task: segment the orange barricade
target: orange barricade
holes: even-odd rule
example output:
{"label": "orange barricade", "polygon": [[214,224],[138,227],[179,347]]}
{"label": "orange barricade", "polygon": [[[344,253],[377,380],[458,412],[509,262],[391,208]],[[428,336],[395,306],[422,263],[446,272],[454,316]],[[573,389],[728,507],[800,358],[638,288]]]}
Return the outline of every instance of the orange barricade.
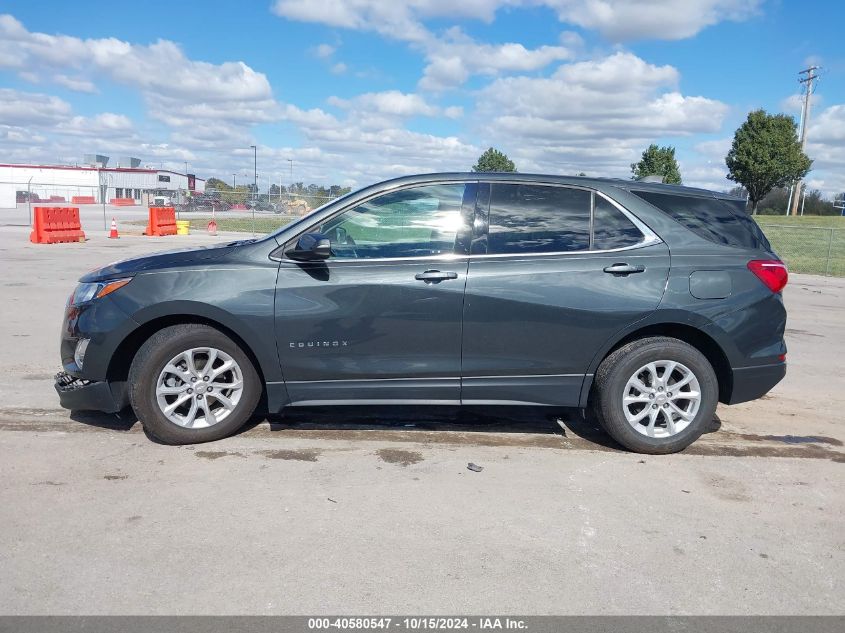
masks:
{"label": "orange barricade", "polygon": [[34,207],[33,229],[30,235],[30,241],[34,243],[50,243],[85,242],[85,235],[81,228],[78,207]]}
{"label": "orange barricade", "polygon": [[135,200],[131,198],[114,198],[110,200],[110,204],[116,206],[133,206],[137,204]]}
{"label": "orange barricade", "polygon": [[95,196],[72,196],[71,202],[74,204],[95,204]]}
{"label": "orange barricade", "polygon": [[149,220],[145,235],[152,236],[159,236],[176,235],[177,231],[175,215],[175,211],[173,207],[149,207]]}

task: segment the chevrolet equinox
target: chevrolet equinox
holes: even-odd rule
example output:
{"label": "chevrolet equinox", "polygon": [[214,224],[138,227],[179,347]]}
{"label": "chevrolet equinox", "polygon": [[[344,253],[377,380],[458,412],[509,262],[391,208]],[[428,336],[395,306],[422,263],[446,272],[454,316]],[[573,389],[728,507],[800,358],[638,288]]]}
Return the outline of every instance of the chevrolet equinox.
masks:
{"label": "chevrolet equinox", "polygon": [[781,294],[788,272],[739,198],[693,188],[631,181],[517,174],[446,173],[398,178],[353,192],[264,237],[196,249],[150,255],[115,263],[83,276],[68,302],[61,337],[62,370],[55,383],[63,407],[117,412],[129,403],[149,434],[168,444],[212,441],[235,433],[258,408],[275,413],[288,406],[397,404],[532,405],[592,409],[607,433],[630,450],[666,454],[685,448],[709,428],[718,402],[733,404],[760,398],[785,376],[785,310]]}

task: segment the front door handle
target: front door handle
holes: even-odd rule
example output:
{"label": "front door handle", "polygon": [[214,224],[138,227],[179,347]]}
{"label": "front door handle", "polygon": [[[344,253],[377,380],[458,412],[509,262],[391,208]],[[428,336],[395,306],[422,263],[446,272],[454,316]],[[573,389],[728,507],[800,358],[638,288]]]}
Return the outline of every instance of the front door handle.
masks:
{"label": "front door handle", "polygon": [[457,279],[458,275],[456,272],[443,272],[436,270],[427,270],[426,272],[415,274],[415,279],[429,283],[437,283],[443,280],[453,279]]}
{"label": "front door handle", "polygon": [[603,269],[605,273],[608,273],[616,275],[626,275],[634,273],[640,273],[645,271],[645,267],[641,265],[631,265],[623,263],[616,263]]}

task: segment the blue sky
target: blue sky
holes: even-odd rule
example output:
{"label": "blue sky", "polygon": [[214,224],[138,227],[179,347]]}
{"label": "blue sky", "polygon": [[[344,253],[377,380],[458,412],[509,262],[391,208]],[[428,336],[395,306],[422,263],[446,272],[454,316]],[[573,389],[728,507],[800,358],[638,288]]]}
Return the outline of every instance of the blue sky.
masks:
{"label": "blue sky", "polygon": [[294,180],[359,185],[404,173],[470,168],[480,151],[493,144],[510,155],[522,171],[628,177],[629,165],[650,142],[676,145],[685,183],[727,189],[723,159],[733,132],[752,108],[797,114],[797,72],[811,62],[823,66],[808,133],[808,152],[816,165],[808,181],[827,193],[845,190],[845,50],[842,46],[845,3],[749,0],[464,0],[458,3],[445,0],[278,0],[274,2],[148,2],[115,4],[4,0],[0,14],[0,162],[74,163],[85,153],[139,156],[145,163],[178,169],[186,161],[200,177],[251,173],[252,144],[258,145],[261,179],[287,182],[290,157],[294,160]]}

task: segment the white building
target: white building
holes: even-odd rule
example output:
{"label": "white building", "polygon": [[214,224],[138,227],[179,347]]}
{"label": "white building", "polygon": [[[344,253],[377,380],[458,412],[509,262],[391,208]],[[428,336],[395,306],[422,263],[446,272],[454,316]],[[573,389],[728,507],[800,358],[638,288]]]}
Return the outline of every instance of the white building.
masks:
{"label": "white building", "polygon": [[203,193],[205,188],[205,180],[186,174],[171,171],[146,168],[135,168],[86,166],[0,164],[0,208],[14,208],[17,203],[29,200],[42,202],[71,203],[74,197],[87,197],[97,203],[107,202],[115,198],[132,198],[139,204],[149,204],[157,193],[177,199],[189,193]]}

